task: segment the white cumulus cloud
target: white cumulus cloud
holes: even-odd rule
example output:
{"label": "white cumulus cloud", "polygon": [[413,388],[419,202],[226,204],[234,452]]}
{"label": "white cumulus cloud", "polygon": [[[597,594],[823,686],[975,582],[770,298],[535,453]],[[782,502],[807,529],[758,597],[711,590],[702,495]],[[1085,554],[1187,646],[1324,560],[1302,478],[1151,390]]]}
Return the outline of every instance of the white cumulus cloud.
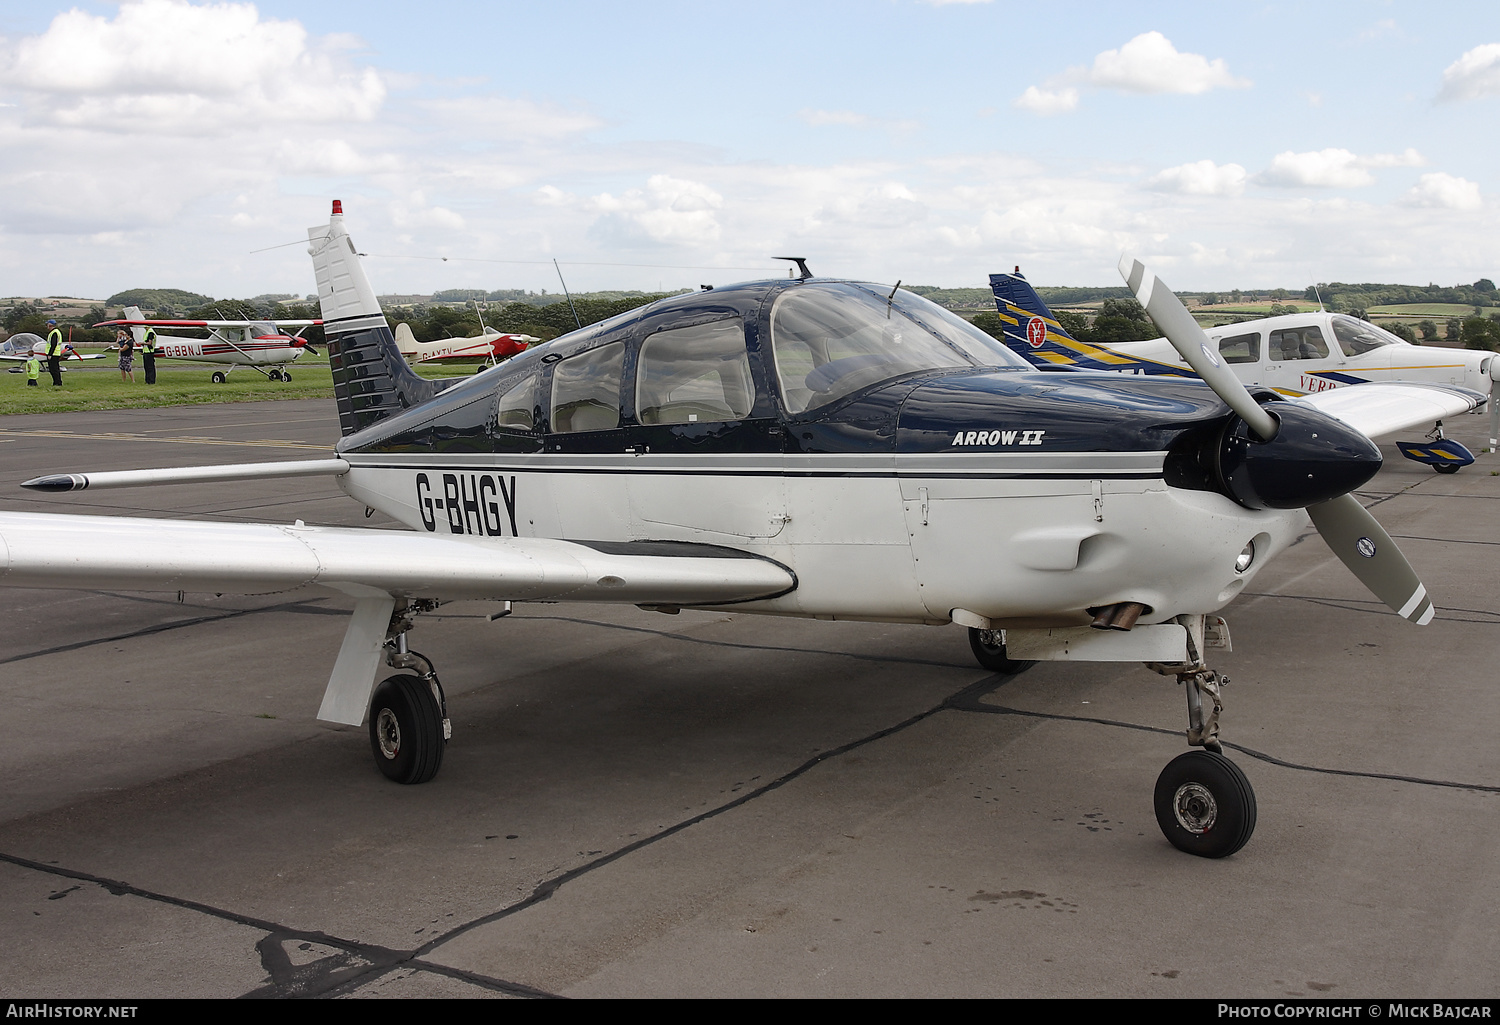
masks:
{"label": "white cumulus cloud", "polygon": [[1444,71],[1442,83],[1438,96],[1439,102],[1469,100],[1494,95],[1500,95],[1500,43],[1489,43],[1472,48],[1464,53]]}
{"label": "white cumulus cloud", "polygon": [[113,20],[74,8],[56,16],[45,33],[20,39],[0,54],[0,82],[22,91],[31,119],[56,126],[102,130],[198,133],[239,131],[266,122],[369,121],[378,113],[387,89],[373,68],[354,69],[342,56],[351,43],[344,37],[313,41],[298,22],[263,19],[252,4],[222,3],[196,6],[179,0],[141,0],[121,5]]}
{"label": "white cumulus cloud", "polygon": [[1200,94],[1217,88],[1246,88],[1252,84],[1249,80],[1232,76],[1224,59],[1211,59],[1198,54],[1180,52],[1161,32],[1151,31],[1136,36],[1119,48],[1103,51],[1096,56],[1091,67],[1074,67],[1038,86],[1030,86],[1014,103],[1015,107],[1046,115],[1064,112],[1077,107],[1079,87],[1114,90],[1140,94]]}
{"label": "white cumulus cloud", "polygon": [[719,238],[721,227],[716,213],[723,207],[723,197],[706,184],[658,173],[648,179],[645,189],[631,189],[619,197],[604,192],[591,198],[592,206],[601,213],[590,232],[597,237],[626,245],[645,242],[659,244],[699,244],[713,242]]}
{"label": "white cumulus cloud", "polygon": [[1483,203],[1477,183],[1441,172],[1423,174],[1417,183],[1406,195],[1404,200],[1407,205],[1462,210],[1475,210],[1482,207]]}
{"label": "white cumulus cloud", "polygon": [[1398,154],[1381,154],[1361,156],[1343,148],[1328,148],[1318,151],[1301,152],[1286,151],[1276,155],[1267,169],[1254,179],[1260,184],[1282,187],[1358,188],[1372,185],[1376,179],[1369,172],[1370,168],[1422,166],[1426,161],[1419,152],[1410,148]]}
{"label": "white cumulus cloud", "polygon": [[1247,178],[1246,169],[1237,164],[1216,165],[1212,160],[1206,159],[1165,169],[1148,180],[1148,184],[1159,191],[1193,195],[1210,195],[1235,196],[1243,192]]}

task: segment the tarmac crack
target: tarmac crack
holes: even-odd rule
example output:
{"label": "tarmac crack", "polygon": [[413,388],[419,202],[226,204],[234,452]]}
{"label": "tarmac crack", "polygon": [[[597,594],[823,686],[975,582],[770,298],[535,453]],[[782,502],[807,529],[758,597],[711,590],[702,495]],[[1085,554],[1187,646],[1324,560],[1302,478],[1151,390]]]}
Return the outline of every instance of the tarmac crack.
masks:
{"label": "tarmac crack", "polygon": [[[400,950],[340,937],[317,931],[301,930],[215,906],[146,889],[128,883],[0,852],[0,860],[21,868],[99,886],[114,896],[129,896],[152,901],[264,932],[265,936],[255,944],[271,982],[244,995],[248,997],[305,997],[325,995],[346,983],[356,973],[363,978],[378,969],[380,975],[402,966],[459,979],[492,990],[522,997],[550,997],[554,995],[514,982],[425,962],[413,950]],[[283,944],[293,941],[330,948],[339,953],[294,966]]]}
{"label": "tarmac crack", "polygon": [[[1283,759],[1274,755],[1231,742],[1221,741],[1224,746],[1258,760],[1284,768],[1317,774],[1367,779],[1404,782],[1424,786],[1500,794],[1500,786],[1435,779],[1398,774],[1315,766]],[[951,707],[959,711],[1024,717],[1044,720],[1083,723],[1176,737],[1182,737],[1182,731],[1137,723],[1093,717],[1044,712],[981,703],[976,697],[972,701],[952,703]]]}
{"label": "tarmac crack", "polygon": [[318,614],[336,614],[331,610],[305,608],[310,602],[322,599],[306,599],[301,601],[251,609],[230,611],[217,615],[202,616],[144,627],[121,634],[79,641],[0,659],[0,666],[45,656],[79,650],[97,645],[158,634],[174,630],[203,624],[228,620],[265,612],[300,612]]}

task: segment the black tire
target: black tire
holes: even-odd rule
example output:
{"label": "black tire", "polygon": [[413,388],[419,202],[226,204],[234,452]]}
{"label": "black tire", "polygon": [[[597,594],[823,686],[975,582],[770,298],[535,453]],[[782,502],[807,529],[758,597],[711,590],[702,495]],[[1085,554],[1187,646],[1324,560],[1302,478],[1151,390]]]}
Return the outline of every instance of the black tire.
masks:
{"label": "black tire", "polygon": [[1221,754],[1196,749],[1178,756],[1165,767],[1157,781],[1154,794],[1154,809],[1159,826],[1170,843],[1180,851],[1207,858],[1224,858],[1240,850],[1250,838],[1256,825],[1257,809],[1255,795],[1247,778],[1237,765]]}
{"label": "black tire", "polygon": [[971,649],[980,666],[992,672],[1008,675],[1016,675],[1035,665],[1035,661],[1015,660],[1007,658],[1004,642],[997,642],[993,631],[984,631],[969,627],[968,632]]}
{"label": "black tire", "polygon": [[268,372],[268,379],[274,382],[278,382],[283,379],[282,372],[278,369],[274,368]]}
{"label": "black tire", "polygon": [[375,688],[369,712],[369,728],[372,753],[379,769],[388,778],[401,784],[419,784],[432,779],[440,768],[445,747],[441,709],[428,684],[414,675],[397,675],[387,679]]}
{"label": "black tire", "polygon": [[1448,463],[1446,464],[1433,464],[1432,468],[1436,472],[1442,474],[1449,474],[1456,473],[1461,467],[1457,464]]}
{"label": "black tire", "polygon": [[219,384],[225,383],[226,379],[226,375],[222,372],[215,371],[211,375],[211,379],[212,383]]}
{"label": "black tire", "polygon": [[283,370],[281,373],[281,380],[284,382],[290,382],[292,378],[290,372]]}

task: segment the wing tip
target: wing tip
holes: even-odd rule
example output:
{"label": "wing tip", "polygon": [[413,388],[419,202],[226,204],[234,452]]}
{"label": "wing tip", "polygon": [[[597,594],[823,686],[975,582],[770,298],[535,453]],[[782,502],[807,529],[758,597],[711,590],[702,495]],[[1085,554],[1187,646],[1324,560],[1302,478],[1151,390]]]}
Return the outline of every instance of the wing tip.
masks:
{"label": "wing tip", "polygon": [[21,487],[29,490],[47,493],[64,493],[88,488],[87,476],[76,474],[54,474],[31,479],[21,483]]}

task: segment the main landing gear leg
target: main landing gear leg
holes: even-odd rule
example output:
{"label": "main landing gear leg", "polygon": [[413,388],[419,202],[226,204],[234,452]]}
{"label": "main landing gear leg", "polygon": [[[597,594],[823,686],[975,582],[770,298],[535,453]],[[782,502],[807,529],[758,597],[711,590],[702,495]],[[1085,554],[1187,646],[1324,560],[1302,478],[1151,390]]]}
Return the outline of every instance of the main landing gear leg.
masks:
{"label": "main landing gear leg", "polygon": [[400,602],[392,614],[386,642],[386,663],[394,668],[419,670],[420,674],[404,673],[389,677],[375,688],[369,711],[370,746],[378,768],[388,778],[402,784],[423,783],[433,778],[441,766],[445,745],[451,735],[451,723],[447,715],[445,694],[430,660],[407,647],[406,634],[412,628],[414,615],[437,607],[437,601]]}
{"label": "main landing gear leg", "polygon": [[[1149,666],[1163,675],[1174,675],[1185,688],[1188,708],[1187,743],[1204,750],[1185,752],[1167,765],[1159,777],[1154,790],[1154,811],[1163,834],[1178,850],[1208,858],[1223,858],[1241,849],[1253,833],[1257,811],[1255,794],[1243,772],[1223,754],[1219,738],[1219,717],[1223,709],[1222,687],[1230,681],[1207,667],[1202,653],[1205,646],[1205,616],[1183,616],[1178,619],[1188,630],[1189,663]],[[1210,632],[1223,630],[1221,619],[1210,623]]]}

